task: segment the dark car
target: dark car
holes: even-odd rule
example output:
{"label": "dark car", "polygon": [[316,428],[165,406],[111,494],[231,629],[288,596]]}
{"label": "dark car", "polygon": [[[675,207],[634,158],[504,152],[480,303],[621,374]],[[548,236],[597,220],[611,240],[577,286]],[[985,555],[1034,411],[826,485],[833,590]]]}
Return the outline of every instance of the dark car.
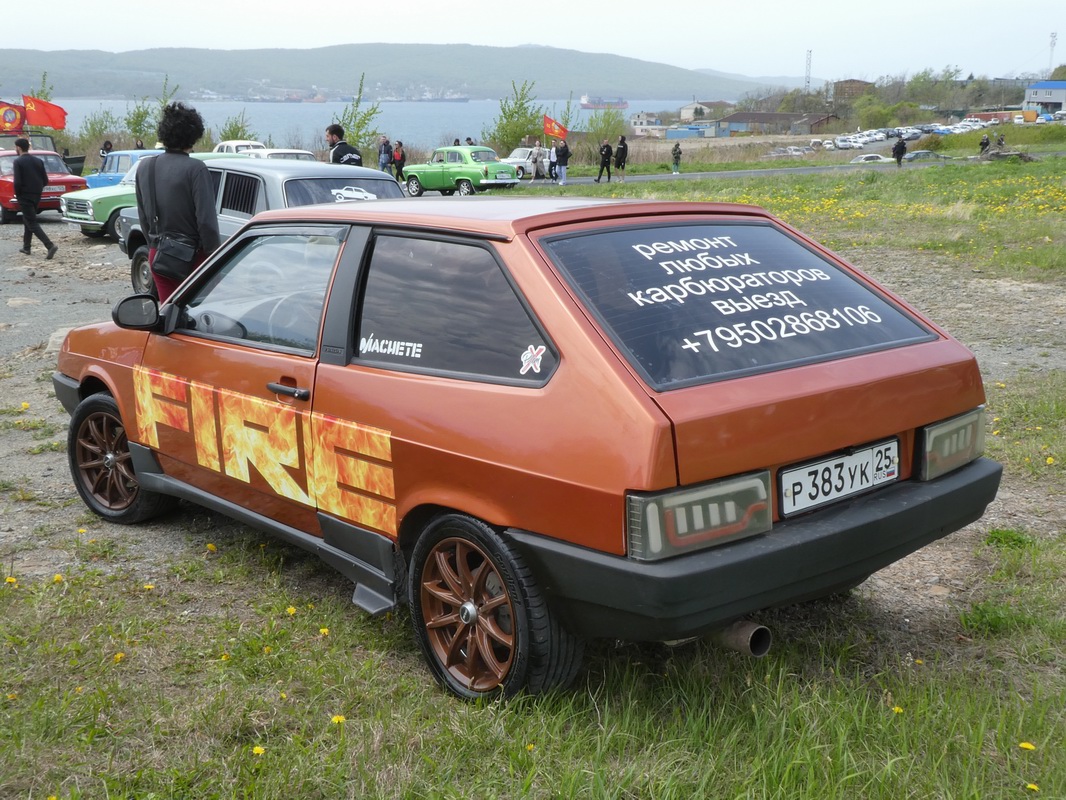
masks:
{"label": "dark car", "polygon": [[542,198],[356,202],[288,208],[259,215],[232,237],[162,307],[143,293],[118,302],[111,321],[73,330],[63,342],[53,383],[59,399],[72,415],[68,444],[72,480],[89,509],[115,523],[143,522],[185,498],[314,551],[354,582],[354,604],[376,615],[407,602],[414,633],[432,673],[449,690],[465,698],[543,691],[573,680],[587,638],[666,641],[698,636],[742,620],[762,650],[769,642],[745,618],[766,608],[845,591],[883,567],[979,518],[996,494],[1002,468],[982,456],[986,418],[981,374],[969,350],[870,278],[759,208],[730,204]]}
{"label": "dark car", "polygon": [[907,153],[903,156],[903,160],[908,161],[948,160],[952,160],[951,157],[942,155],[934,151],[926,150],[918,150]]}

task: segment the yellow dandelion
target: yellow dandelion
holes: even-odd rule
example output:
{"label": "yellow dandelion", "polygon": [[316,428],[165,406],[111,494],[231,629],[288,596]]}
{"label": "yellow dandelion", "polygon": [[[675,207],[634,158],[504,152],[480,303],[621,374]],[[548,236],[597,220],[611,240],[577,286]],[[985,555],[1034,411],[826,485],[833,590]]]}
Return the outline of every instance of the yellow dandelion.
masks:
{"label": "yellow dandelion", "polygon": [[29,403],[25,401],[21,403],[21,407],[23,411],[27,410],[31,407]]}
{"label": "yellow dandelion", "polygon": [[149,591],[154,590],[155,586],[156,585],[149,583],[147,583],[143,585],[143,589]]}
{"label": "yellow dandelion", "polygon": [[268,654],[272,653],[272,647],[268,645],[263,647],[263,652],[264,654]]}
{"label": "yellow dandelion", "polygon": [[80,528],[76,531],[80,534],[85,534],[87,531],[87,529],[85,528]]}
{"label": "yellow dandelion", "polygon": [[1052,465],[1056,462],[1054,458],[1049,456],[1046,460],[1046,464],[1048,465]]}
{"label": "yellow dandelion", "polygon": [[1029,783],[1026,785],[1026,789],[1035,792],[1039,792],[1040,790],[1038,785],[1033,783]]}
{"label": "yellow dandelion", "polygon": [[53,582],[57,584],[64,582],[64,577],[60,574],[56,573],[53,578]]}
{"label": "yellow dandelion", "polygon": [[255,746],[252,751],[254,755],[259,756],[263,755],[267,751],[261,746]]}
{"label": "yellow dandelion", "polygon": [[331,719],[332,724],[342,724],[346,722],[346,718],[342,715],[334,715]]}
{"label": "yellow dandelion", "polygon": [[16,700],[18,696],[18,694],[14,692],[11,692],[6,694],[6,699],[10,701]]}
{"label": "yellow dandelion", "polygon": [[924,661],[923,660],[919,658],[920,659],[915,659],[914,662],[917,665],[923,665]]}
{"label": "yellow dandelion", "polygon": [[297,610],[294,606],[291,606],[287,607],[286,611],[288,615],[292,616],[296,614]]}
{"label": "yellow dandelion", "polygon": [[998,430],[993,430],[992,433],[993,436],[998,436],[1000,435],[1000,431],[997,429]]}
{"label": "yellow dandelion", "polygon": [[217,551],[217,548],[215,544],[211,543],[207,543],[206,548],[208,551],[213,553]]}
{"label": "yellow dandelion", "polygon": [[287,693],[285,692],[280,692],[279,696],[281,700],[287,700]]}
{"label": "yellow dandelion", "polygon": [[527,743],[526,748],[528,752],[532,752],[536,746],[532,743]]}
{"label": "yellow dandelion", "polygon": [[997,382],[996,385],[999,388],[1006,388],[1006,384],[1002,382]]}
{"label": "yellow dandelion", "polygon": [[13,584],[17,583],[17,579],[13,576],[9,576],[5,578],[5,583],[9,584]]}
{"label": "yellow dandelion", "polygon": [[1031,751],[1036,749],[1036,747],[1033,743],[1026,741],[1022,741],[1024,742],[1020,742],[1018,746],[1022,749]]}
{"label": "yellow dandelion", "polygon": [[230,659],[230,655],[227,653],[222,653],[220,657],[220,660],[224,661],[228,661]]}
{"label": "yellow dandelion", "polygon": [[904,713],[904,709],[902,707],[898,706],[894,706],[892,709],[893,713],[897,714],[901,714]]}
{"label": "yellow dandelion", "polygon": [[328,636],[329,634],[329,628],[327,627],[324,627],[320,628],[320,634],[323,636]]}
{"label": "yellow dandelion", "polygon": [[75,694],[79,694],[83,693],[84,689],[85,688],[81,686],[77,686],[75,689]]}
{"label": "yellow dandelion", "polygon": [[114,654],[113,659],[114,663],[119,663],[124,660],[126,656],[124,652],[119,652]]}

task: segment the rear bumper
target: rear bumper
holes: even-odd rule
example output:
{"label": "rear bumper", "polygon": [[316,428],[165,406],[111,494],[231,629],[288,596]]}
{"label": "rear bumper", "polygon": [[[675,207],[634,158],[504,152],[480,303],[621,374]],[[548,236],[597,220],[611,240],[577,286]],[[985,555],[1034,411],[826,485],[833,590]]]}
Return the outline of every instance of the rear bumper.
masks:
{"label": "rear bumper", "polygon": [[646,563],[589,550],[523,531],[511,530],[506,533],[525,557],[558,616],[573,633],[591,638],[615,638],[636,641],[664,641],[700,635],[765,608],[797,602],[859,580],[980,518],[998,490],[1002,469],[998,463],[983,458],[929,483],[903,482],[841,504],[775,525],[770,533],[666,561]]}

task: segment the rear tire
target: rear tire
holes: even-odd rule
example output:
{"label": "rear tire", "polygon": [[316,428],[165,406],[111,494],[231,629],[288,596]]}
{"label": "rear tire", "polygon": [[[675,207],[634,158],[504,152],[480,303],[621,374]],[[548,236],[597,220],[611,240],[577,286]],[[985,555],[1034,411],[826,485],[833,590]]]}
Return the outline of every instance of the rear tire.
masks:
{"label": "rear tire", "polygon": [[410,176],[407,180],[406,185],[408,194],[412,197],[420,197],[424,191],[422,186],[418,178],[414,176]]}
{"label": "rear tire", "polygon": [[158,297],[156,288],[149,263],[149,249],[147,245],[141,245],[134,252],[131,262],[131,283],[135,292],[141,294],[151,294]]}
{"label": "rear tire", "polygon": [[10,210],[6,208],[0,207],[0,224],[6,224],[15,222],[19,212]]}
{"label": "rear tire", "polygon": [[457,513],[435,518],[416,542],[412,555],[408,593],[415,636],[433,675],[447,690],[467,700],[499,696],[510,697],[523,690],[534,694],[570,684],[580,667],[584,642],[565,631],[552,615],[528,567],[518,553],[484,522]]}
{"label": "rear tire", "polygon": [[77,491],[89,508],[100,517],[119,524],[134,524],[158,515],[172,508],[177,502],[175,498],[142,489],[135,476],[126,430],[114,398],[107,393],[97,393],[80,402],[73,414],[68,435],[68,462]]}
{"label": "rear tire", "polygon": [[475,189],[472,183],[468,180],[460,180],[457,182],[456,189],[457,193],[461,196],[470,196],[475,194]]}

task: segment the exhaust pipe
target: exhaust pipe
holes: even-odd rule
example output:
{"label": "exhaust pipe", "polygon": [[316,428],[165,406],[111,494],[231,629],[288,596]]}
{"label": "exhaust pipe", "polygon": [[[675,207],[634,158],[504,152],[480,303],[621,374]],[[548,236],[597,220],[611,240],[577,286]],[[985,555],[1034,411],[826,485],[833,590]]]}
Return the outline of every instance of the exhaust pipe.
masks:
{"label": "exhaust pipe", "polygon": [[749,656],[759,658],[765,656],[769,650],[772,642],[772,635],[770,630],[766,627],[757,623],[742,620],[736,622],[714,634],[713,638],[720,644]]}

